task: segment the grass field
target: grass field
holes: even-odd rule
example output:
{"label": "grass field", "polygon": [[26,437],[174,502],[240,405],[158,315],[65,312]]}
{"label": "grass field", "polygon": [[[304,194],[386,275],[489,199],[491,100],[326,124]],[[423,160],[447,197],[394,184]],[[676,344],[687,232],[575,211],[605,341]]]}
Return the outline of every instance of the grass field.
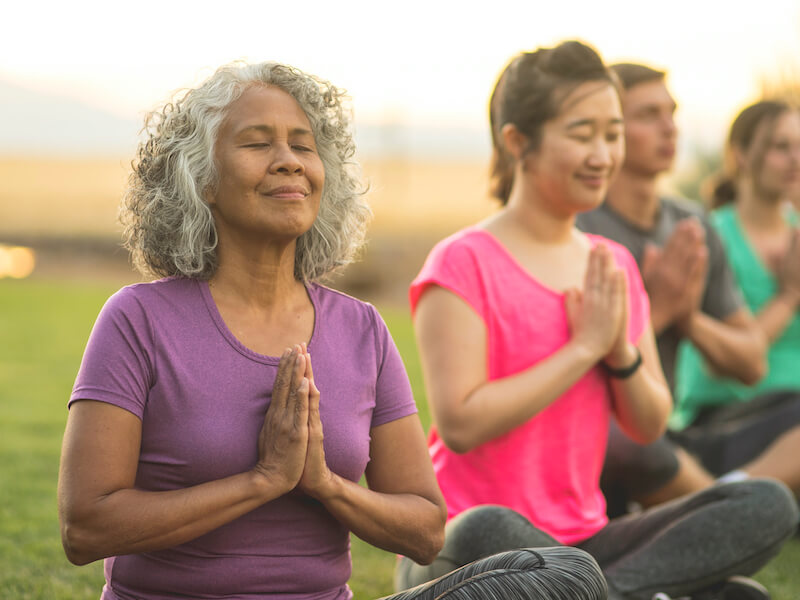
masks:
{"label": "grass field", "polygon": [[[0,280],[0,598],[12,600],[86,600],[98,597],[102,584],[102,566],[98,563],[79,568],[68,564],[61,550],[56,509],[56,486],[60,443],[67,412],[66,403],[92,323],[105,298],[117,288],[116,284],[92,283]],[[358,599],[366,600],[390,593],[394,557],[353,539],[354,573],[350,583]],[[792,539],[775,561],[759,574],[758,579],[770,587],[776,600],[792,600],[800,596],[800,541]],[[410,322],[405,311],[384,309],[383,313],[405,359],[424,423],[429,422]]]}

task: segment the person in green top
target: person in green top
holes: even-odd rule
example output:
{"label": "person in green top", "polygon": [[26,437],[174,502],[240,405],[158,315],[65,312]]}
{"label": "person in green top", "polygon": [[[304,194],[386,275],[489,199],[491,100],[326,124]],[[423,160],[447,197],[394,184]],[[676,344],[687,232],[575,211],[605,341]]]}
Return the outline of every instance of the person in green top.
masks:
{"label": "person in green top", "polygon": [[800,190],[800,110],[782,102],[762,101],[745,108],[731,125],[726,152],[725,175],[715,188],[710,220],[722,241],[730,264],[745,299],[769,343],[767,375],[754,386],[746,386],[714,371],[691,343],[684,342],[679,351],[675,393],[676,406],[669,424],[679,441],[696,454],[707,469],[716,475],[735,472],[752,476],[770,476],[782,480],[800,497],[800,406],[800,232],[796,210],[789,201]]}

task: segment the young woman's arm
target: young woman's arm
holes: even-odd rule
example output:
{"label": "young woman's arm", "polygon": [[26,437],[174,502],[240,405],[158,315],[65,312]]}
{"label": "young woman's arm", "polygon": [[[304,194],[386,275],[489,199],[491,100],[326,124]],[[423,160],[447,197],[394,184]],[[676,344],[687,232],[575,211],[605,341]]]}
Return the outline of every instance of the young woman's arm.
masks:
{"label": "young woman's arm", "polygon": [[466,452],[485,442],[503,434],[534,416],[563,394],[603,357],[607,354],[618,336],[622,315],[619,286],[625,284],[621,271],[614,276],[609,251],[601,246],[591,252],[584,290],[579,301],[574,291],[570,296],[574,298],[575,312],[573,335],[569,342],[550,356],[518,374],[490,381],[487,372],[487,339],[484,323],[468,304],[457,295],[439,286],[429,286],[418,300],[414,322],[429,402],[442,440],[455,452]]}
{"label": "young woman's arm", "polygon": [[184,543],[227,523],[294,488],[302,475],[308,442],[308,383],[303,377],[305,362],[298,346],[290,355],[284,355],[281,360],[271,402],[259,440],[259,461],[253,470],[196,486],[172,491],[156,492],[135,489],[135,482],[141,442],[141,421],[132,413],[107,403],[85,400],[72,403],[63,444],[59,480],[58,501],[63,545],[68,559],[75,564],[85,564],[104,557],[158,550]]}
{"label": "young woman's arm", "polygon": [[618,423],[630,438],[640,443],[646,444],[654,441],[663,434],[672,406],[672,397],[663,373],[652,327],[648,325],[636,347],[629,343],[623,345],[616,356],[611,355],[606,358],[606,363],[615,368],[622,368],[632,364],[636,359],[636,350],[641,355],[642,363],[638,370],[628,378],[610,378],[611,388],[614,400],[614,408]]}

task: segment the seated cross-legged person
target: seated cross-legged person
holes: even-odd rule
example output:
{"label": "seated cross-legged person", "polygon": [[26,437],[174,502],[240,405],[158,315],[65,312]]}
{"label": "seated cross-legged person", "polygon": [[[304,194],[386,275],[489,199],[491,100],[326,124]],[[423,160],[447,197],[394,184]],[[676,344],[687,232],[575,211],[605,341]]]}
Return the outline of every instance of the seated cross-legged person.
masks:
{"label": "seated cross-legged person", "polygon": [[676,438],[693,451],[710,471],[730,479],[737,475],[771,476],[782,480],[799,496],[800,490],[800,371],[800,238],[798,215],[789,201],[794,191],[800,187],[800,111],[778,101],[761,101],[744,109],[732,124],[728,138],[725,175],[716,187],[710,222],[721,239],[734,275],[746,301],[769,343],[767,375],[754,386],[746,386],[716,371],[690,343],[683,345],[679,356],[675,397],[677,405],[669,426],[679,430]]}
{"label": "seated cross-legged person", "polygon": [[[65,554],[78,565],[105,558],[104,600],[225,599],[350,600],[350,532],[385,551],[404,553],[422,563],[433,561],[442,545],[445,511],[401,357],[375,308],[317,283],[320,277],[349,262],[362,241],[368,213],[353,160],[354,145],[341,90],[284,64],[263,63],[222,67],[204,83],[148,117],[148,137],[141,145],[123,204],[126,239],[137,265],[162,279],[125,287],[108,300],[94,326],[71,397],[59,478],[59,508]],[[602,600],[606,582],[586,552],[515,550],[479,561],[396,598],[420,600],[500,597],[523,600],[559,600],[552,589],[565,590],[571,599]]]}

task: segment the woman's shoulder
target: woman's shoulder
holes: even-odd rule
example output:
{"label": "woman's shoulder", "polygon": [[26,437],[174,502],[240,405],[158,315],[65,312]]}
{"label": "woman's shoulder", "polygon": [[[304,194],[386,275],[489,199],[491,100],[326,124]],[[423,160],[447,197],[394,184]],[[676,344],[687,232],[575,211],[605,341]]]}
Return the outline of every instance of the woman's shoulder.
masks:
{"label": "woman's shoulder", "polygon": [[458,231],[441,240],[435,244],[429,253],[427,263],[433,263],[440,261],[445,261],[449,264],[460,263],[473,257],[480,256],[485,257],[497,249],[498,244],[490,232],[480,227],[474,225]]}
{"label": "woman's shoulder", "polygon": [[180,277],[168,277],[162,279],[130,284],[121,288],[108,299],[123,305],[142,302],[151,302],[159,299],[176,298],[197,292],[197,280]]}
{"label": "woman's shoulder", "polygon": [[306,285],[317,312],[317,320],[324,323],[327,338],[340,343],[344,340],[355,340],[372,339],[379,343],[389,337],[388,328],[382,316],[373,304],[354,297],[342,291],[315,282]]}
{"label": "woman's shoulder", "polygon": [[186,310],[196,303],[192,301],[200,297],[198,282],[193,279],[177,277],[170,277],[153,281],[134,283],[123,287],[109,297],[103,307],[102,313],[106,315],[124,315],[130,318],[137,317],[148,319],[148,315],[161,311],[172,314],[177,309]]}
{"label": "woman's shoulder", "polygon": [[376,308],[371,303],[357,298],[345,292],[329,287],[318,282],[312,282],[307,285],[308,292],[312,296],[314,303],[323,314],[327,316],[338,314],[351,318],[358,317],[372,321],[378,313]]}

